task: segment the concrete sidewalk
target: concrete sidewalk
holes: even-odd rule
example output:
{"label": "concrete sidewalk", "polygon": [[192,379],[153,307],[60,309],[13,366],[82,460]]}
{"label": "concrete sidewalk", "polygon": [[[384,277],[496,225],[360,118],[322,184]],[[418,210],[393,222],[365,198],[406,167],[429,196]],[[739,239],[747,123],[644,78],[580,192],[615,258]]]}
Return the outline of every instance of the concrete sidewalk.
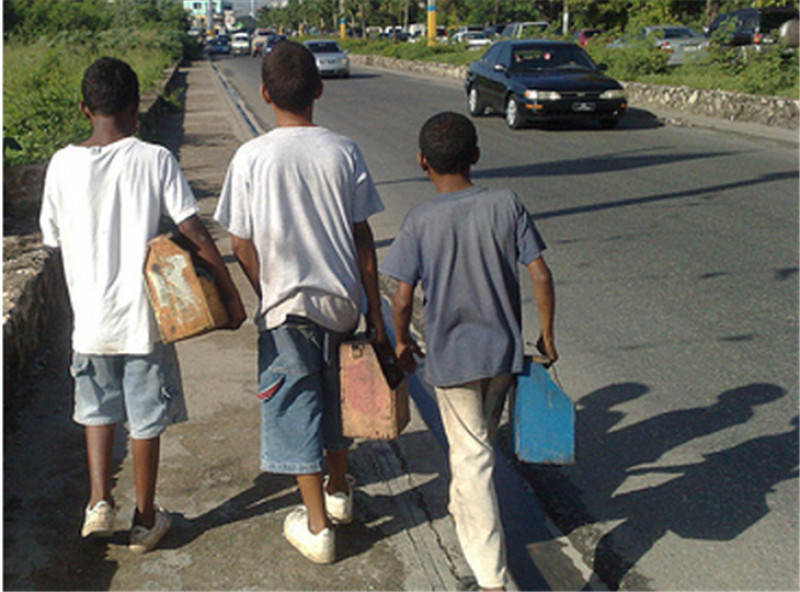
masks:
{"label": "concrete sidewalk", "polygon": [[[173,513],[174,525],[157,550],[142,556],[131,554],[125,546],[135,499],[131,461],[125,431],[119,429],[115,457],[115,497],[119,510],[116,537],[104,542],[87,542],[78,537],[88,490],[83,430],[71,421],[72,397],[68,376],[69,330],[62,327],[28,388],[31,404],[4,440],[4,589],[112,590],[245,589],[274,590],[453,590],[470,572],[461,554],[446,507],[448,474],[445,454],[412,405],[412,421],[400,438],[392,442],[358,441],[351,452],[351,472],[356,478],[354,523],[337,529],[337,562],[326,567],[309,563],[282,538],[283,519],[300,498],[293,478],[261,473],[258,460],[260,414],[256,394],[256,331],[251,321],[237,332],[215,332],[180,344],[179,349],[190,421],[169,429],[163,438],[157,502]],[[229,263],[234,263],[224,233],[210,221],[229,160],[243,140],[252,137],[207,60],[179,68],[177,83],[187,91],[184,112],[164,115],[157,134],[179,155],[180,163],[201,204],[201,210]],[[230,266],[251,315],[256,297],[236,265]]]}

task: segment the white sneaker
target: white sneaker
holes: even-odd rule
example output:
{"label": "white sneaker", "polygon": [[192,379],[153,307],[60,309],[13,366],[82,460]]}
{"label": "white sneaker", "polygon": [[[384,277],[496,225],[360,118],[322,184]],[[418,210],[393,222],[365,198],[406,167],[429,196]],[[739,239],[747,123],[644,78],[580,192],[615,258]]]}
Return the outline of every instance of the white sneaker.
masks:
{"label": "white sneaker", "polygon": [[84,538],[92,536],[103,537],[113,536],[116,508],[111,506],[107,501],[101,500],[91,508],[87,506],[85,513],[85,519],[82,528],[81,534]]}
{"label": "white sneaker", "polygon": [[284,534],[289,543],[293,545],[300,553],[313,562],[323,564],[333,563],[335,558],[334,533],[331,528],[326,528],[316,534],[311,533],[308,526],[307,508],[301,505],[293,509],[287,516],[284,522]]}
{"label": "white sneaker", "polygon": [[130,532],[130,536],[129,549],[136,553],[144,553],[153,549],[168,531],[171,525],[171,516],[167,511],[157,505],[155,508],[155,521],[153,527],[149,529],[139,525],[133,527]]}
{"label": "white sneaker", "polygon": [[325,476],[323,480],[323,489],[326,512],[331,521],[336,524],[348,524],[352,522],[353,512],[353,487],[355,484],[355,478],[348,473],[345,478],[348,486],[348,493],[338,492],[331,494],[328,493],[326,488],[329,481],[329,476]]}

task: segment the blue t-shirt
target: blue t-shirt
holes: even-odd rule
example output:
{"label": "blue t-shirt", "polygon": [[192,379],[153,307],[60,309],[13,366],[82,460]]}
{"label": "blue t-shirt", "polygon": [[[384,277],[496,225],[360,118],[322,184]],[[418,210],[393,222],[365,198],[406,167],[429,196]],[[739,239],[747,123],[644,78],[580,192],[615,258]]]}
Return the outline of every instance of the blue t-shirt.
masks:
{"label": "blue t-shirt", "polygon": [[517,262],[527,265],[540,256],[545,246],[529,214],[514,193],[509,190],[473,186],[461,191],[443,194],[412,209],[407,215],[380,268],[382,273],[413,286],[421,280],[425,298],[424,310],[426,353],[426,380],[435,386],[446,387],[507,373],[520,373],[523,365],[520,292]]}

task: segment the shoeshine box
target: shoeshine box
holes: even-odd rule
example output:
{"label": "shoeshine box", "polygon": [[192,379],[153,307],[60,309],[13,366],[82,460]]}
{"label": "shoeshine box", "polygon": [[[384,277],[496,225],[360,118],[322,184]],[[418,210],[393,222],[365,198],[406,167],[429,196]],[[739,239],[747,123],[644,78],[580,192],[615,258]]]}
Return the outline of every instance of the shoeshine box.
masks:
{"label": "shoeshine box", "polygon": [[378,440],[390,440],[398,437],[409,421],[408,380],[396,365],[381,364],[372,343],[366,339],[357,339],[340,344],[340,355],[341,406],[344,435],[348,437]]}
{"label": "shoeshine box", "polygon": [[149,242],[144,273],[150,298],[163,342],[170,343],[206,333],[222,327],[228,323],[227,311],[211,274],[194,262],[186,240],[178,233],[161,234]]}

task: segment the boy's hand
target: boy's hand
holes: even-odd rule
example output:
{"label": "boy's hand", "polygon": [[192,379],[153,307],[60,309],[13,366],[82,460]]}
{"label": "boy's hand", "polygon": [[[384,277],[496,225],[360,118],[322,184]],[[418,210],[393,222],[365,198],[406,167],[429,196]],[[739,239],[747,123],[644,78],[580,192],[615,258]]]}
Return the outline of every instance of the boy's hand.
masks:
{"label": "boy's hand", "polygon": [[542,335],[538,339],[536,346],[539,352],[549,359],[548,363],[544,364],[545,368],[548,368],[558,360],[558,354],[555,347],[553,336],[546,338]]}
{"label": "boy's hand", "polygon": [[409,374],[413,374],[418,366],[414,356],[425,357],[425,355],[419,347],[417,343],[413,341],[398,343],[395,349],[395,354],[397,358],[398,364],[402,370]]}
{"label": "boy's hand", "polygon": [[224,329],[235,330],[239,328],[248,317],[241,299],[238,295],[234,298],[225,301],[225,305],[228,313],[229,321]]}

